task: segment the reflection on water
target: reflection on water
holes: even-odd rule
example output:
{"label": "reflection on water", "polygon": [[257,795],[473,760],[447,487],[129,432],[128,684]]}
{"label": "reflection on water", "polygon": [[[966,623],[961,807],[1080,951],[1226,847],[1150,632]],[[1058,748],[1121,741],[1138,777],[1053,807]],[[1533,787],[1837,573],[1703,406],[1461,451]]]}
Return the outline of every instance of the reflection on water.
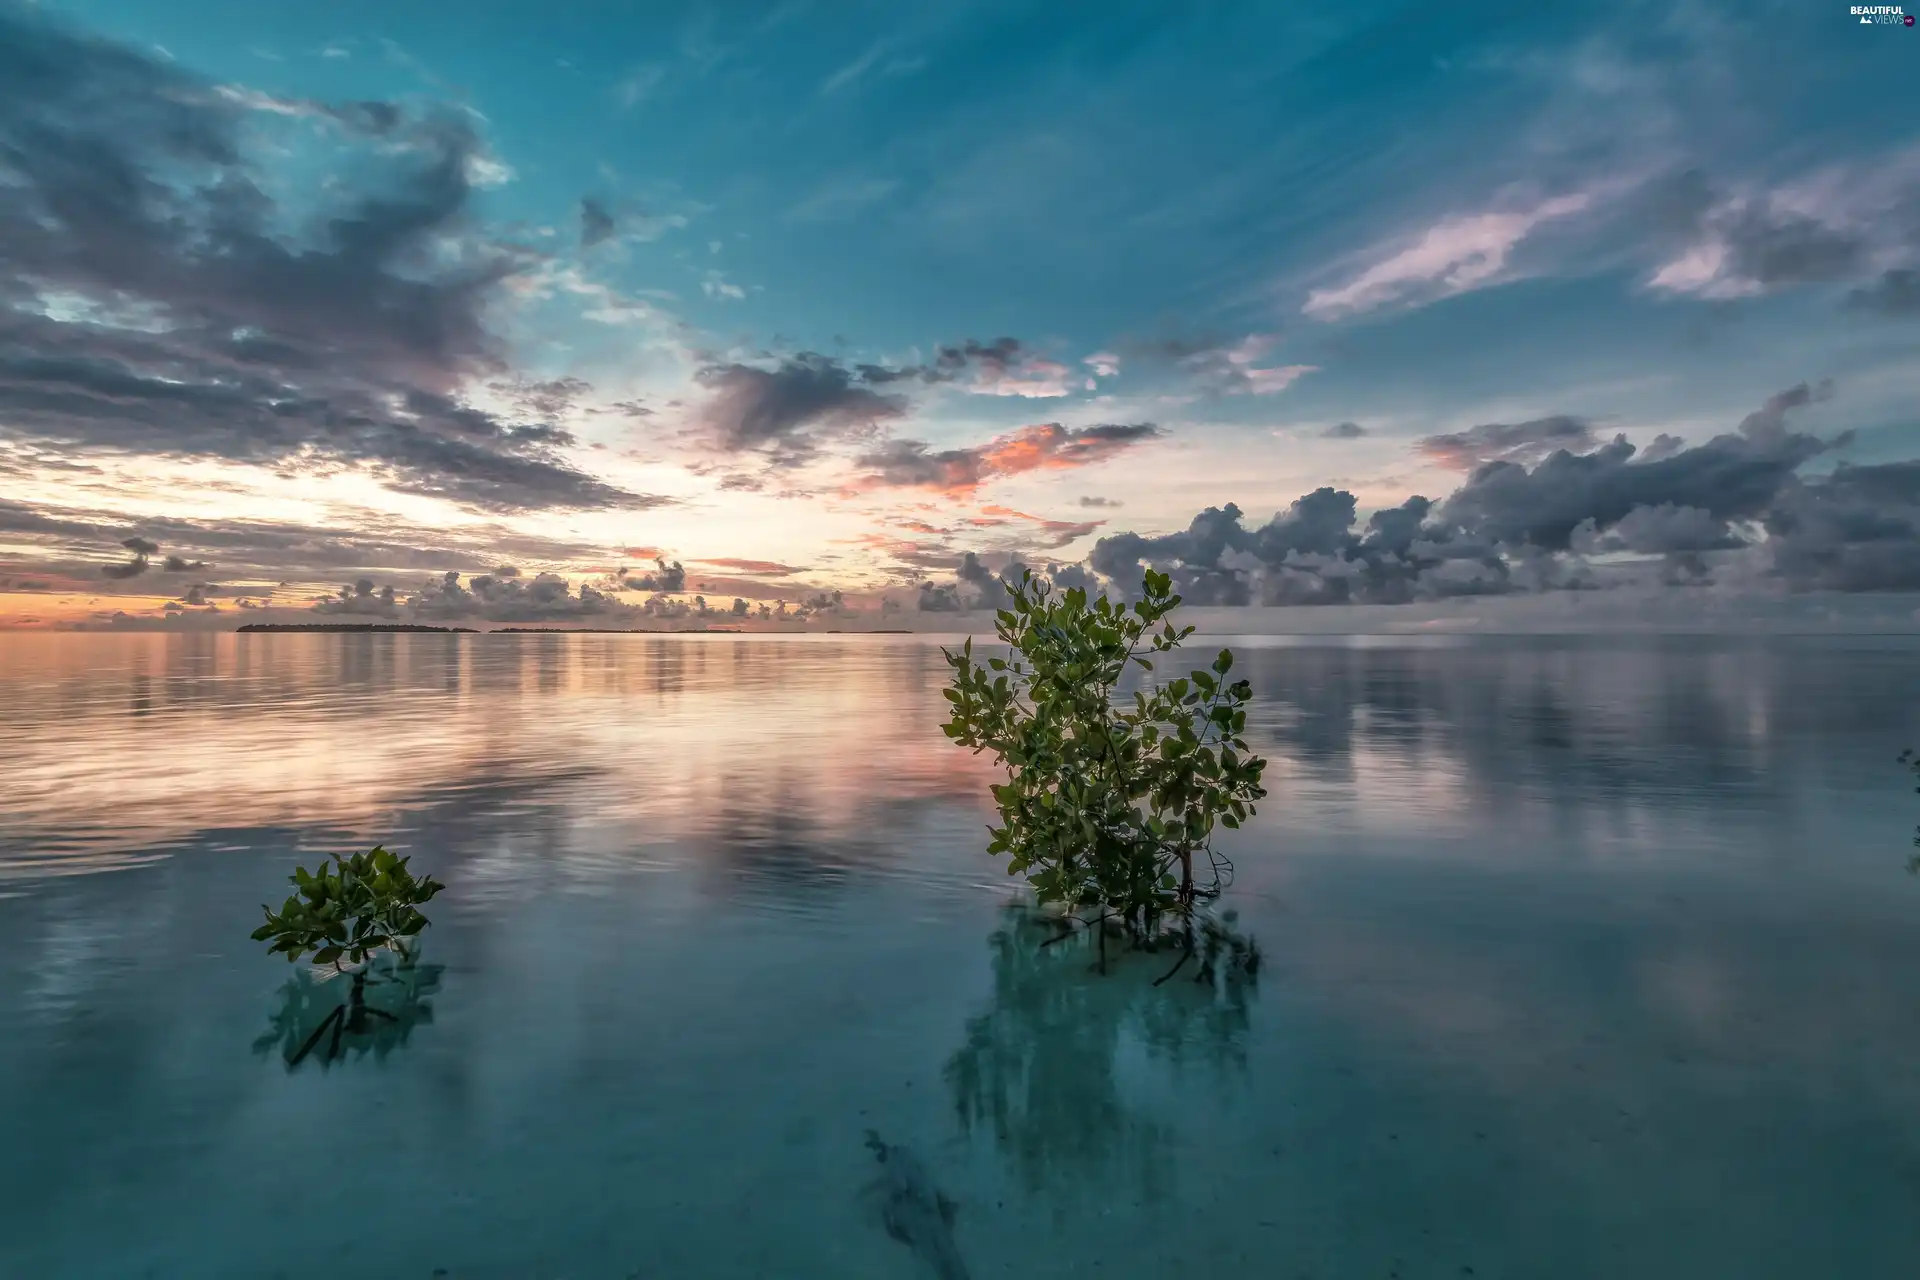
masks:
{"label": "reflection on water", "polygon": [[[1920,882],[1903,873],[1912,794],[1889,762],[1920,735],[1913,642],[1233,642],[1258,693],[1248,735],[1269,759],[1270,802],[1223,846],[1238,870],[1227,900],[1264,949],[1258,996],[1160,976],[1164,954],[1106,978],[1007,915],[1008,884],[984,849],[986,767],[941,736],[943,662],[917,637],[83,636],[0,637],[0,1276],[167,1277],[905,1276],[920,1262],[871,1223],[869,1129],[916,1156],[937,1192],[934,1217],[975,1276],[1159,1275],[1176,1266],[1204,1276],[1907,1277],[1920,1272]],[[342,1036],[337,1071],[283,1066],[342,999],[339,982],[306,987],[246,936],[295,861],[379,843],[421,856],[450,887],[435,901],[434,968],[417,991],[367,990],[384,1012]],[[310,1168],[365,1168],[367,1125],[380,1133],[379,1194],[279,1169],[286,1150]],[[351,1215],[358,1231],[289,1257],[284,1240]]]}
{"label": "reflection on water", "polygon": [[300,967],[283,987],[268,1030],[252,1045],[256,1054],[268,1054],[277,1047],[289,1071],[296,1069],[311,1056],[323,1066],[370,1053],[377,1062],[405,1044],[415,1027],[432,1021],[432,1004],[428,997],[438,990],[444,966],[419,964],[416,958],[411,964],[383,963],[360,975],[320,975],[310,967]]}
{"label": "reflection on water", "polygon": [[993,983],[990,1008],[967,1022],[966,1040],[945,1068],[963,1130],[989,1132],[1028,1193],[1111,1195],[1116,1176],[1135,1183],[1142,1198],[1158,1198],[1167,1188],[1172,1137],[1179,1131],[1179,1115],[1158,1119],[1125,1099],[1126,1052],[1136,1050],[1183,1068],[1197,1061],[1215,1068],[1244,1068],[1249,1002],[1257,977],[1240,968],[1192,966],[1186,981],[1159,981],[1171,972],[1166,954],[1113,948],[1105,975],[1091,960],[1084,936],[1065,942],[1054,920],[1016,904],[1008,907],[990,941]]}

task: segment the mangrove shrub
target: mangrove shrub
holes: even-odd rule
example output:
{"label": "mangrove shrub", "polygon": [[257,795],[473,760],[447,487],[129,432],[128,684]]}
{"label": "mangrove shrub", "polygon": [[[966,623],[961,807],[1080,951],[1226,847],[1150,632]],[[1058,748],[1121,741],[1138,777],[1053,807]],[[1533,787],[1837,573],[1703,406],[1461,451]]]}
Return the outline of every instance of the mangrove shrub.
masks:
{"label": "mangrove shrub", "polygon": [[[1195,905],[1217,895],[1231,867],[1211,846],[1216,824],[1234,828],[1254,812],[1265,762],[1250,752],[1243,738],[1251,684],[1230,678],[1234,655],[1223,648],[1209,668],[1155,683],[1155,657],[1172,653],[1194,630],[1166,621],[1180,602],[1167,575],[1148,570],[1141,599],[1129,606],[1073,588],[1062,592],[1028,573],[1007,586],[1010,607],[997,612],[996,634],[1011,652],[976,663],[971,639],[957,652],[942,650],[953,671],[946,736],[1004,765],[1008,780],[992,787],[1001,825],[990,827],[991,851],[1006,857],[1009,875],[1025,875],[1040,903],[1061,908],[1066,921],[1093,924],[1104,942],[1110,922],[1141,943],[1176,928],[1193,947]],[[1120,685],[1131,670],[1139,671],[1141,687],[1126,695]]]}

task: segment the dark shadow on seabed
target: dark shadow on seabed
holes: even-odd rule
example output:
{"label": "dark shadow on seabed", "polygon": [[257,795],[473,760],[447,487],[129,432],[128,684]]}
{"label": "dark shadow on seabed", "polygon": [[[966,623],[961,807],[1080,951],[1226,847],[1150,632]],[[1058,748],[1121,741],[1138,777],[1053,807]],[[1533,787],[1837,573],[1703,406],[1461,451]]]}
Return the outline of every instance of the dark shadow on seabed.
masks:
{"label": "dark shadow on seabed", "polygon": [[1128,1097],[1122,1062],[1131,1046],[1180,1073],[1193,1066],[1209,1068],[1215,1086],[1243,1067],[1257,974],[1226,966],[1189,964],[1170,981],[1157,984],[1175,953],[1110,949],[1107,974],[1098,972],[1083,936],[1062,942],[1057,924],[1022,903],[1008,906],[991,938],[993,990],[990,1008],[968,1021],[966,1041],[944,1069],[959,1121],[967,1134],[988,1133],[1026,1191],[1062,1201],[1086,1194],[1104,1198],[1130,1191],[1143,1200],[1160,1197],[1173,1181],[1172,1157],[1181,1129],[1179,1113],[1154,1114]]}
{"label": "dark shadow on seabed", "polygon": [[429,997],[438,991],[445,965],[420,964],[416,955],[407,960],[370,965],[362,986],[355,985],[355,975],[318,975],[310,968],[301,968],[284,984],[268,1030],[253,1043],[254,1053],[266,1055],[278,1047],[289,1072],[311,1059],[325,1069],[337,1062],[371,1055],[378,1063],[406,1044],[416,1026],[432,1023],[433,1009]]}

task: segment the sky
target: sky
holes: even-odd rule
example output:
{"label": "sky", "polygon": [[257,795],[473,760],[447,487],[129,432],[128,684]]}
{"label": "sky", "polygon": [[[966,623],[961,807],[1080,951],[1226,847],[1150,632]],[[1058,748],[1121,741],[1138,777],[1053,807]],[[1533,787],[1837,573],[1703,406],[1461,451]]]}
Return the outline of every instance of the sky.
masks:
{"label": "sky", "polygon": [[674,3],[269,5],[0,2],[0,627],[228,629],[260,620],[635,627],[964,629],[1021,572],[1124,596],[1155,566],[1222,630],[1805,623],[1911,626],[1920,588],[1920,120],[1899,108],[1920,70],[1920,31],[1822,3],[1542,5]]}

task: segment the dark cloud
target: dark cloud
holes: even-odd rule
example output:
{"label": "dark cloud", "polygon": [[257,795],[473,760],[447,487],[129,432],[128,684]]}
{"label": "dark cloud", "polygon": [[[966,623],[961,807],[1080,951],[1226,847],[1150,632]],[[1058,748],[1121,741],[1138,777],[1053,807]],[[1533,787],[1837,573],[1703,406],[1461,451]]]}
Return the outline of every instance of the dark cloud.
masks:
{"label": "dark cloud", "polygon": [[1848,305],[1853,308],[1899,318],[1920,317],[1920,272],[1912,269],[1889,269],[1872,285],[1853,290],[1848,296]]}
{"label": "dark cloud", "polygon": [[712,444],[726,452],[770,451],[778,460],[795,461],[812,453],[818,437],[846,433],[903,415],[905,403],[897,397],[881,394],[857,383],[854,374],[830,357],[808,352],[783,360],[770,370],[741,363],[713,364],[700,369],[695,377],[711,393],[700,414]]}
{"label": "dark cloud", "polygon": [[857,458],[856,465],[863,469],[862,487],[923,487],[958,493],[974,490],[988,477],[982,463],[984,448],[959,448],[936,451],[923,441],[897,438]]}
{"label": "dark cloud", "polygon": [[1623,551],[1641,554],[1680,554],[1732,549],[1745,545],[1742,540],[1732,535],[1723,519],[1702,508],[1665,503],[1655,506],[1636,506],[1617,522],[1607,534],[1594,540],[1593,549],[1597,551]]}
{"label": "dark cloud", "polygon": [[1767,287],[1844,280],[1855,275],[1865,255],[1866,244],[1857,233],[1833,228],[1810,218],[1774,208],[1770,204],[1754,203],[1710,221],[1728,249],[1724,268],[1732,275]]}
{"label": "dark cloud", "polygon": [[341,587],[336,596],[321,600],[314,604],[313,611],[324,614],[341,614],[368,615],[391,618],[399,615],[399,602],[395,589],[390,585],[378,588],[371,578],[362,577],[352,584]]}
{"label": "dark cloud", "polygon": [[598,201],[592,198],[583,198],[580,202],[579,212],[580,228],[580,242],[583,248],[590,248],[612,238],[616,232],[616,221],[612,214]]}
{"label": "dark cloud", "polygon": [[1663,432],[1657,435],[1655,439],[1639,453],[1639,459],[1643,462],[1655,461],[1670,456],[1685,447],[1685,441],[1680,437]]}
{"label": "dark cloud", "polygon": [[1771,571],[1794,590],[1920,591],[1920,460],[1870,466],[1839,466],[1827,480],[1792,483],[1767,513],[1765,524]]}
{"label": "dark cloud", "polygon": [[1787,413],[1831,392],[1827,384],[1815,389],[1803,384],[1774,396],[1741,423],[1738,431],[1651,461],[1635,461],[1636,448],[1622,437],[1587,455],[1555,452],[1531,470],[1516,462],[1496,461],[1481,467],[1445,502],[1440,515],[1449,524],[1486,543],[1564,551],[1575,528],[1589,520],[1602,532],[1618,524],[1637,507],[1696,507],[1721,522],[1760,517],[1798,467],[1829,448],[1826,441],[1786,429]]}
{"label": "dark cloud", "polygon": [[1079,498],[1078,505],[1084,508],[1109,509],[1118,508],[1124,505],[1116,500],[1094,495],[1086,495]]}
{"label": "dark cloud", "polygon": [[493,383],[490,388],[508,398],[519,412],[543,420],[549,420],[563,416],[573,408],[577,400],[593,391],[592,385],[579,377],[563,376],[558,378],[541,381],[518,380]]}
{"label": "dark cloud", "polygon": [[961,584],[973,588],[976,603],[997,603],[1003,596],[1001,579],[985,566],[974,552],[969,551],[963,555],[961,564],[956,571],[956,577]]}
{"label": "dark cloud", "polygon": [[[1734,430],[1691,449],[1667,435],[1644,458],[1622,437],[1586,455],[1555,450],[1534,466],[1503,459],[1482,464],[1442,503],[1419,497],[1375,514],[1359,529],[1354,495],[1325,487],[1307,495],[1263,526],[1249,529],[1235,504],[1202,511],[1183,532],[1154,536],[1120,532],[1097,541],[1088,565],[1121,590],[1135,591],[1145,564],[1171,572],[1182,595],[1195,604],[1393,604],[1463,595],[1595,587],[1603,578],[1588,557],[1625,556],[1656,562],[1653,581],[1704,586],[1722,563],[1743,563],[1795,590],[1920,590],[1920,462],[1840,468],[1828,479],[1798,477],[1797,469],[1831,447],[1830,442],[1790,429],[1789,416],[1833,391],[1826,383],[1800,385],[1772,396]],[[1568,430],[1499,429],[1446,438],[1449,447],[1534,447]]]}
{"label": "dark cloud", "polygon": [[[572,440],[546,424],[509,422],[460,403],[455,388],[499,367],[499,348],[483,319],[502,282],[529,262],[527,254],[479,238],[469,220],[470,175],[486,156],[469,114],[361,103],[335,108],[213,86],[149,54],[79,34],[30,10],[5,6],[0,11],[0,295],[0,433],[76,454],[111,452],[218,458],[298,470],[344,465],[367,468],[397,488],[490,510],[631,505],[650,502],[582,474],[556,453]],[[284,206],[267,192],[283,187],[253,163],[253,138],[293,116],[321,121],[360,153],[352,192],[318,208]],[[81,313],[43,301],[55,293],[92,304]],[[284,228],[311,225],[301,240]]]}
{"label": "dark cloud", "polygon": [[168,573],[198,572],[210,567],[209,563],[202,561],[190,561],[178,555],[169,555],[164,560],[162,570]]}
{"label": "dark cloud", "polygon": [[1017,339],[1005,337],[986,343],[976,341],[940,348],[932,361],[911,365],[849,364],[813,351],[782,358],[763,351],[760,358],[773,364],[714,361],[698,371],[695,378],[710,391],[699,417],[709,442],[725,452],[766,451],[778,462],[796,462],[810,456],[823,438],[853,434],[903,416],[909,403],[898,391],[878,390],[910,383],[932,384],[967,380],[971,390],[1038,396],[1065,394],[1066,367],[1032,354]]}
{"label": "dark cloud", "polygon": [[922,612],[943,613],[964,611],[965,607],[961,599],[958,586],[950,584],[937,584],[923,581],[918,588],[917,608]]}
{"label": "dark cloud", "polygon": [[150,566],[149,558],[160,550],[156,544],[138,536],[124,539],[120,545],[133,553],[131,560],[125,563],[102,566],[101,573],[105,578],[120,580],[129,579],[145,573]]}
{"label": "dark cloud", "polygon": [[1509,589],[1509,568],[1493,548],[1470,540],[1457,531],[1427,524],[1432,502],[1421,496],[1371,517],[1363,534],[1354,533],[1357,501],[1351,493],[1322,488],[1305,496],[1257,530],[1244,527],[1242,510],[1233,504],[1200,512],[1185,532],[1157,537],[1128,533],[1099,539],[1088,562],[1092,568],[1128,591],[1136,590],[1145,563],[1170,567],[1180,593],[1191,603],[1207,605],[1393,603],[1459,595],[1496,593]]}
{"label": "dark cloud", "polygon": [[1416,442],[1415,449],[1431,463],[1454,470],[1470,471],[1490,461],[1501,460],[1519,463],[1534,462],[1561,448],[1583,453],[1598,443],[1586,421],[1563,414],[1512,424],[1481,424],[1461,432],[1428,436]]}
{"label": "dark cloud", "polygon": [[1335,425],[1326,429],[1322,434],[1323,439],[1348,440],[1362,438],[1368,434],[1365,428],[1355,422],[1347,421]]}
{"label": "dark cloud", "polygon": [[615,579],[620,589],[664,593],[677,593],[686,590],[687,572],[679,561],[669,562],[663,558],[655,559],[656,571],[637,575],[630,575],[628,570],[623,568],[616,573]]}
{"label": "dark cloud", "polygon": [[1019,339],[1004,336],[987,343],[969,339],[962,344],[939,347],[932,361],[908,366],[856,365],[855,372],[861,381],[874,385],[905,381],[931,383],[955,381],[970,370],[980,370],[992,378],[1005,377],[1017,371],[1030,356]]}
{"label": "dark cloud", "polygon": [[975,552],[962,553],[952,584],[919,583],[919,608],[925,612],[955,612],[999,609],[1005,605],[1009,587],[1030,573],[1040,582],[1061,591],[1077,587],[1092,592],[1100,590],[1097,580],[1082,565],[1050,563],[1036,570],[1017,555],[1009,556],[1004,568],[996,572]]}

